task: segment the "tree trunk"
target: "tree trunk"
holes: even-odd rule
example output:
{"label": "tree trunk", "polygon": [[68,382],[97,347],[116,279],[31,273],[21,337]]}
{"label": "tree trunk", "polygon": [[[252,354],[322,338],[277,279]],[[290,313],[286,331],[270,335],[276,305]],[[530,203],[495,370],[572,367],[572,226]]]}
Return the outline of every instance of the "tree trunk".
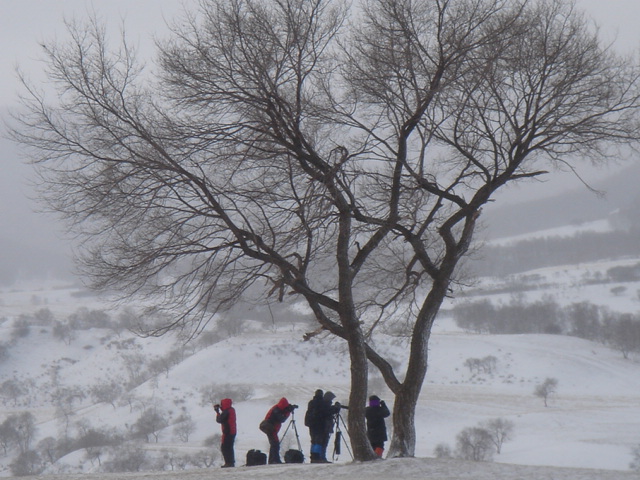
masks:
{"label": "tree trunk", "polygon": [[422,340],[424,345],[424,355],[415,355],[413,346],[405,380],[400,388],[395,394],[395,399],[393,411],[393,425],[394,429],[388,455],[390,457],[415,457],[416,434],[415,429],[415,411],[427,369],[427,355],[428,337]]}
{"label": "tree trunk", "polygon": [[415,429],[415,413],[418,400],[427,371],[428,365],[428,347],[433,323],[445,296],[450,282],[450,278],[455,264],[451,263],[438,281],[434,282],[434,286],[426,299],[415,323],[411,343],[408,365],[403,383],[395,391],[395,400],[393,412],[393,422],[394,430],[389,450],[388,457],[415,457],[416,434]]}
{"label": "tree trunk", "polygon": [[364,338],[360,329],[361,328],[357,328],[349,342],[349,346],[351,366],[351,390],[349,398],[348,431],[355,461],[369,461],[377,458],[368,439],[366,430],[365,411],[367,398],[368,378],[368,362],[366,354]]}

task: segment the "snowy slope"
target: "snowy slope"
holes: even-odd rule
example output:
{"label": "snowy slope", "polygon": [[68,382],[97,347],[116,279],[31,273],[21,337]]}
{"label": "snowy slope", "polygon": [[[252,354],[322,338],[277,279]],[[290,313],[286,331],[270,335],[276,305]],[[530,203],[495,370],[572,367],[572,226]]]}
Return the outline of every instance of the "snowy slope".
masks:
{"label": "snowy slope", "polygon": [[[313,478],[317,477],[475,479],[611,479],[638,478],[628,471],[633,449],[640,441],[640,358],[624,360],[620,353],[599,344],[569,337],[542,335],[476,335],[460,332],[444,315],[436,325],[429,354],[430,367],[417,412],[417,460],[390,460],[372,465],[353,465],[344,450],[336,465],[244,468],[224,472],[225,478]],[[32,327],[28,336],[13,341],[8,358],[0,364],[0,383],[13,378],[34,383],[29,393],[15,405],[7,401],[0,418],[29,409],[37,418],[37,442],[48,436],[60,436],[63,422],[56,414],[55,395],[62,387],[78,387],[83,390],[112,380],[124,386],[130,379],[126,358],[140,358],[140,370],[172,349],[183,348],[184,360],[134,388],[113,407],[87,396],[77,402],[70,423],[71,432],[80,423],[123,430],[134,424],[146,407],[159,410],[171,424],[182,414],[188,413],[197,427],[186,443],[176,438],[172,424],[160,432],[158,442],[143,444],[150,455],[163,455],[165,451],[194,452],[202,449],[203,441],[219,431],[210,404],[227,396],[235,397],[239,428],[235,451],[240,463],[249,448],[267,449],[266,437],[256,428],[269,407],[283,395],[304,407],[316,388],[335,391],[339,401],[347,402],[349,386],[348,359],[343,342],[328,338],[304,342],[301,336],[311,328],[304,324],[276,324],[275,328],[251,321],[245,333],[196,351],[182,346],[177,338],[143,339],[105,329],[82,330],[69,344],[53,337],[51,326]],[[44,285],[17,287],[0,292],[0,334],[6,342],[12,337],[15,321],[21,313],[31,314],[45,305],[60,319],[82,307],[107,308],[94,298],[74,295],[72,287]],[[515,424],[515,434],[492,464],[433,459],[435,446],[444,442],[453,447],[458,432],[492,418],[506,418]],[[584,273],[568,267],[535,272],[540,279],[566,303],[586,299],[633,313],[639,304],[633,286],[627,294],[612,296],[609,287],[576,285]],[[80,450],[61,459],[45,473],[86,474],[99,471]],[[496,370],[491,374],[472,374],[465,365],[465,359],[496,356]],[[558,379],[558,391],[546,406],[533,393],[535,386],[550,377]],[[407,348],[402,339],[390,338],[382,346],[396,363],[402,365]],[[179,473],[154,473],[146,478],[210,478],[211,471],[195,469]],[[373,390],[390,403],[393,398],[374,373],[371,383]],[[308,435],[301,421],[302,407],[297,424],[303,449],[309,451]],[[10,456],[0,456],[0,475],[9,475]],[[95,478],[145,478],[143,474],[120,474]],[[610,268],[609,263],[577,267],[586,271]],[[294,434],[288,434],[282,449],[296,446]],[[532,299],[544,293],[534,288],[529,294]],[[236,397],[246,392],[246,399]]]}

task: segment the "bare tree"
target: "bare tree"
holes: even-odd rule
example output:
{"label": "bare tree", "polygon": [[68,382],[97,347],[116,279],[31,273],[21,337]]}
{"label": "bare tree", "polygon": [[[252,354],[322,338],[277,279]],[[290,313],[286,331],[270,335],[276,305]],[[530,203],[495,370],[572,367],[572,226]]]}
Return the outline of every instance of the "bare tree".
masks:
{"label": "bare tree", "polygon": [[113,473],[118,472],[135,472],[143,470],[145,466],[149,464],[146,450],[141,446],[134,443],[127,443],[111,449],[110,459],[102,463],[104,471]]}
{"label": "bare tree", "polygon": [[123,393],[123,389],[120,383],[114,380],[96,385],[90,387],[89,393],[96,402],[102,402],[109,403],[116,410],[116,402]]}
{"label": "bare tree", "polygon": [[152,436],[157,444],[160,432],[160,431],[168,426],[168,422],[165,418],[164,412],[161,412],[155,409],[146,409],[132,427],[132,432],[135,437],[145,437],[146,442],[150,442]]}
{"label": "bare tree", "polygon": [[[346,340],[351,360],[350,431],[356,460],[376,459],[367,439],[364,419],[369,361],[378,368],[395,397],[390,456],[415,455],[415,408],[427,370],[430,331],[442,303],[458,281],[461,261],[469,253],[482,207],[507,183],[544,176],[547,167],[572,167],[581,156],[599,161],[617,152],[606,147],[636,141],[639,80],[635,63],[600,45],[598,38],[570,0],[364,0],[354,17],[341,0],[202,0],[199,11],[186,14],[167,41],[159,43],[160,61],[154,78],[143,69],[123,34],[120,48],[110,49],[104,29],[94,20],[85,25],[69,23],[70,41],[45,44],[49,78],[57,94],[53,102],[26,81],[25,110],[18,115],[14,136],[27,147],[43,178],[44,194],[52,208],[63,213],[83,241],[82,266],[95,287],[151,298],[177,313],[162,317],[149,333],[158,335],[176,328],[196,335],[211,317],[257,289],[280,300],[305,299],[322,330]],[[404,373],[375,348],[374,336],[396,321],[409,322],[411,334]]]}
{"label": "bare tree", "polygon": [[174,426],[173,431],[179,439],[183,442],[188,442],[191,435],[196,430],[197,426],[190,415],[186,414],[179,416]]}
{"label": "bare tree", "polygon": [[2,446],[5,456],[8,451],[15,443],[16,446],[18,441],[17,434],[12,421],[8,417],[0,426],[0,445]]}
{"label": "bare tree", "polygon": [[3,404],[6,405],[6,399],[11,399],[14,407],[18,405],[18,400],[22,397],[28,394],[28,389],[24,382],[21,382],[17,380],[12,379],[6,380],[0,384],[0,394],[3,398]]}
{"label": "bare tree", "polygon": [[496,418],[487,421],[482,424],[481,427],[488,432],[493,443],[496,449],[496,453],[500,455],[503,443],[512,439],[514,430],[514,422],[501,418]]}
{"label": "bare tree", "polygon": [[548,405],[548,397],[556,393],[558,384],[558,380],[554,378],[546,378],[544,382],[536,386],[534,390],[534,395],[544,400],[544,406],[547,407]]}
{"label": "bare tree", "polygon": [[619,314],[608,312],[605,316],[604,322],[606,331],[606,340],[611,347],[620,351],[625,359],[629,358],[630,353],[640,351],[640,319],[635,315],[629,313]]}
{"label": "bare tree", "polygon": [[1,433],[3,437],[2,443],[5,450],[13,443],[18,446],[20,453],[25,453],[30,450],[31,444],[35,436],[37,428],[35,422],[35,418],[31,412],[22,412],[24,413],[11,415],[2,424]]}

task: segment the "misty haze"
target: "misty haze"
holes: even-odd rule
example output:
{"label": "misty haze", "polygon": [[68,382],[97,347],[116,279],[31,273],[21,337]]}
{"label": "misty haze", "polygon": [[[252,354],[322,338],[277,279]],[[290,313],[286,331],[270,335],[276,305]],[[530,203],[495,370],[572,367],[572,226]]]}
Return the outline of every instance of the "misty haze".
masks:
{"label": "misty haze", "polygon": [[[21,102],[0,98],[6,129],[0,143],[0,332],[0,477],[138,479],[151,475],[170,480],[216,478],[395,478],[617,480],[636,478],[640,469],[640,168],[635,152],[640,134],[640,64],[607,45],[609,30],[598,32],[580,9],[592,12],[589,1],[537,0],[522,3],[505,0],[411,2],[372,0],[366,9],[333,0],[209,0],[177,6],[171,0],[141,3],[115,2],[113,9],[132,13],[121,36],[109,16],[76,8],[87,3],[79,0],[72,10],[78,22],[60,22],[54,36],[41,38],[41,61],[20,79]],[[388,406],[382,439],[372,439],[372,406]],[[279,431],[263,434],[263,420],[289,403]],[[317,390],[325,391],[322,434],[311,424]],[[12,0],[0,8],[20,21],[27,12]],[[252,450],[265,452],[268,465],[249,465]],[[237,425],[230,434],[228,419],[231,404]]]}

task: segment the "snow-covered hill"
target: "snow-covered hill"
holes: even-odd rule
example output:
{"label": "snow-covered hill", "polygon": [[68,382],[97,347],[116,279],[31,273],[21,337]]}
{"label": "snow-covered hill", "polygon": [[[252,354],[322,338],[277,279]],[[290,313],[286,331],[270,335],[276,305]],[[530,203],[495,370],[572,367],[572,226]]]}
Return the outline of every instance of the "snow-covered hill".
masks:
{"label": "snow-covered hill", "polygon": [[[239,431],[235,447],[239,464],[251,447],[267,450],[267,440],[257,427],[268,408],[282,396],[304,407],[316,388],[334,391],[343,403],[349,398],[348,360],[343,342],[329,338],[302,341],[302,335],[313,328],[307,324],[246,322],[243,334],[205,345],[183,346],[179,338],[142,339],[115,328],[91,328],[79,330],[71,337],[54,336],[54,324],[31,324],[27,332],[20,330],[21,315],[32,316],[44,307],[61,321],[81,308],[104,309],[108,307],[95,298],[77,294],[77,288],[54,285],[18,286],[0,291],[0,334],[8,353],[0,365],[0,383],[17,380],[27,391],[12,400],[5,396],[0,419],[29,410],[36,419],[37,430],[33,447],[47,438],[76,438],[88,430],[130,433],[145,411],[158,412],[168,423],[146,442],[140,440],[145,456],[166,470],[180,470],[178,458],[219,455],[217,444],[204,447],[203,442],[219,432],[210,404],[230,395],[235,400]],[[417,412],[417,460],[390,460],[374,465],[354,465],[344,449],[336,465],[241,468],[225,473],[226,478],[313,478],[318,477],[381,478],[492,478],[616,479],[631,478],[632,449],[640,443],[640,365],[638,357],[626,358],[604,345],[565,336],[539,335],[477,335],[461,332],[444,313],[436,326],[430,349],[430,367]],[[497,417],[514,422],[514,436],[494,458],[495,464],[482,464],[434,458],[434,448],[443,443],[454,447],[457,434],[463,429]],[[557,268],[536,272],[537,280],[555,292],[559,301],[596,300],[624,311],[635,311],[639,302],[632,285],[627,293],[616,296],[608,294],[610,286],[575,285],[584,275],[571,268]],[[107,448],[96,457],[87,448],[74,450],[47,467],[46,474],[85,474],[98,472],[115,455]],[[472,373],[464,363],[470,358],[496,357],[495,367],[491,373]],[[547,406],[532,392],[546,378],[558,379],[557,393],[551,397]],[[383,346],[394,361],[402,363],[407,348],[402,338],[388,337]],[[157,478],[210,478],[210,469],[158,474]],[[390,402],[392,397],[375,373],[371,381],[373,392]],[[0,454],[1,474],[10,475],[8,467],[17,451]],[[194,425],[185,442],[177,428],[188,416]],[[105,385],[117,391],[111,401],[101,400],[97,393]],[[297,425],[304,451],[309,451],[308,435],[300,420]],[[296,447],[295,435],[288,433],[282,448]],[[590,469],[586,471],[549,469],[543,466]],[[113,478],[140,478],[133,474],[119,474]],[[609,268],[595,264],[584,269]],[[532,289],[531,296],[542,295],[538,289]]]}

